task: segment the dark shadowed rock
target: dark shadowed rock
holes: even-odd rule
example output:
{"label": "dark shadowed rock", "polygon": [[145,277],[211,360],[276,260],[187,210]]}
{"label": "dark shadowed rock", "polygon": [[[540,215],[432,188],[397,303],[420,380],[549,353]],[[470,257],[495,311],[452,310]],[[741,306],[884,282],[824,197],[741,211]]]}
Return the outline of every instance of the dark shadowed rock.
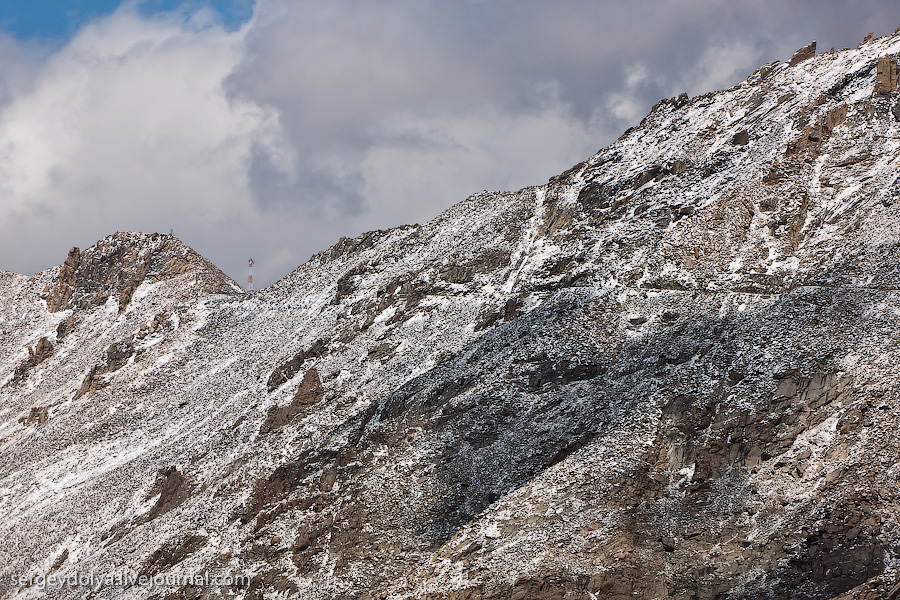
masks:
{"label": "dark shadowed rock", "polygon": [[742,130],[733,135],[731,142],[734,145],[744,146],[748,144],[750,140],[750,136],[748,130]]}

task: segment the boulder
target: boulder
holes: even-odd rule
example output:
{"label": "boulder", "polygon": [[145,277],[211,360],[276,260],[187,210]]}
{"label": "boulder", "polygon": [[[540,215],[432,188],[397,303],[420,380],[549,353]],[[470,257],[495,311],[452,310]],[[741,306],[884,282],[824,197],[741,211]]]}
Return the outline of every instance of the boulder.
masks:
{"label": "boulder", "polygon": [[749,144],[750,138],[749,133],[746,129],[742,129],[735,134],[732,138],[731,143],[734,145],[744,146]]}

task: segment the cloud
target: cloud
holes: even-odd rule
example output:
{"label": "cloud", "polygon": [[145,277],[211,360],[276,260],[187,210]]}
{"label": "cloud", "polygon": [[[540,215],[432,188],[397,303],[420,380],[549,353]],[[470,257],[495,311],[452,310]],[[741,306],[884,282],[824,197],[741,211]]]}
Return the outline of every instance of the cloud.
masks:
{"label": "cloud", "polygon": [[241,33],[227,33],[219,27],[166,19],[148,20],[129,10],[125,10],[81,30],[67,46],[44,61],[27,91],[19,94],[0,111],[0,186],[4,199],[0,213],[0,227],[4,232],[1,256],[19,258],[15,267],[37,270],[58,262],[70,244],[87,245],[111,231],[131,229],[189,232],[200,239],[242,213],[251,212],[246,172],[241,167],[254,147],[269,147],[278,136],[277,117],[256,105],[228,100],[221,83],[242,57]]}
{"label": "cloud", "polygon": [[572,0],[550,4],[536,0],[474,2],[258,0],[252,19],[236,31],[222,26],[210,9],[180,11],[149,17],[130,4],[82,29],[62,48],[50,49],[0,37],[0,267],[29,273],[61,262],[70,245],[86,246],[110,232],[129,229],[174,232],[241,282],[249,255],[256,258],[256,282],[267,285],[343,236],[428,219],[475,191],[536,185],[590,155],[639,120],[656,100],[686,91],[692,95],[735,84],[765,61],[788,58],[792,51],[816,37],[822,46],[856,45],[865,33],[889,22],[900,26],[900,5],[872,0],[826,2],[758,0],[738,4],[724,0],[616,1]]}

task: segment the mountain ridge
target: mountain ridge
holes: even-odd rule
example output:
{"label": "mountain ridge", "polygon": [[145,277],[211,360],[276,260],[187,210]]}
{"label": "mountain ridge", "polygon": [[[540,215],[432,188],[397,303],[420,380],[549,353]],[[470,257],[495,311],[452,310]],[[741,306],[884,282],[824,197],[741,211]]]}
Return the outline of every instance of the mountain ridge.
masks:
{"label": "mountain ridge", "polygon": [[835,53],[800,52],[788,63],[768,64],[728,91],[664,100],[617,142],[544,184],[512,192],[475,194],[430,222],[344,238],[268,288],[243,294],[213,266],[191,256],[185,273],[168,267],[171,250],[146,258],[169,238],[129,233],[110,237],[63,265],[32,276],[0,275],[0,556],[0,598],[75,597],[79,589],[40,589],[34,577],[127,569],[146,575],[248,574],[249,586],[107,586],[94,593],[98,598],[295,597],[322,598],[888,598],[899,589],[900,524],[897,513],[900,448],[889,434],[900,424],[897,392],[898,260],[898,93],[895,73],[900,34]]}

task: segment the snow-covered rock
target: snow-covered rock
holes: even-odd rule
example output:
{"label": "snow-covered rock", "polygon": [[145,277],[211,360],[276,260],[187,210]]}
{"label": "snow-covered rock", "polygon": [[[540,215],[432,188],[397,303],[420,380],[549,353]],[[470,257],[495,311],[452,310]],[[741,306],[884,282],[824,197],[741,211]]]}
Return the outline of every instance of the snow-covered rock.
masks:
{"label": "snow-covered rock", "polygon": [[[0,271],[0,598],[107,598],[776,598],[883,597],[896,592],[900,533],[898,364],[900,349],[900,103],[894,77],[900,34],[846,50],[766,65],[730,90],[663,101],[617,142],[543,185],[512,192],[475,194],[430,222],[343,239],[267,289],[247,293],[171,235],[117,234],[33,277]],[[187,576],[248,577],[240,582],[187,582]],[[102,582],[92,590],[76,580],[89,574]]]}

